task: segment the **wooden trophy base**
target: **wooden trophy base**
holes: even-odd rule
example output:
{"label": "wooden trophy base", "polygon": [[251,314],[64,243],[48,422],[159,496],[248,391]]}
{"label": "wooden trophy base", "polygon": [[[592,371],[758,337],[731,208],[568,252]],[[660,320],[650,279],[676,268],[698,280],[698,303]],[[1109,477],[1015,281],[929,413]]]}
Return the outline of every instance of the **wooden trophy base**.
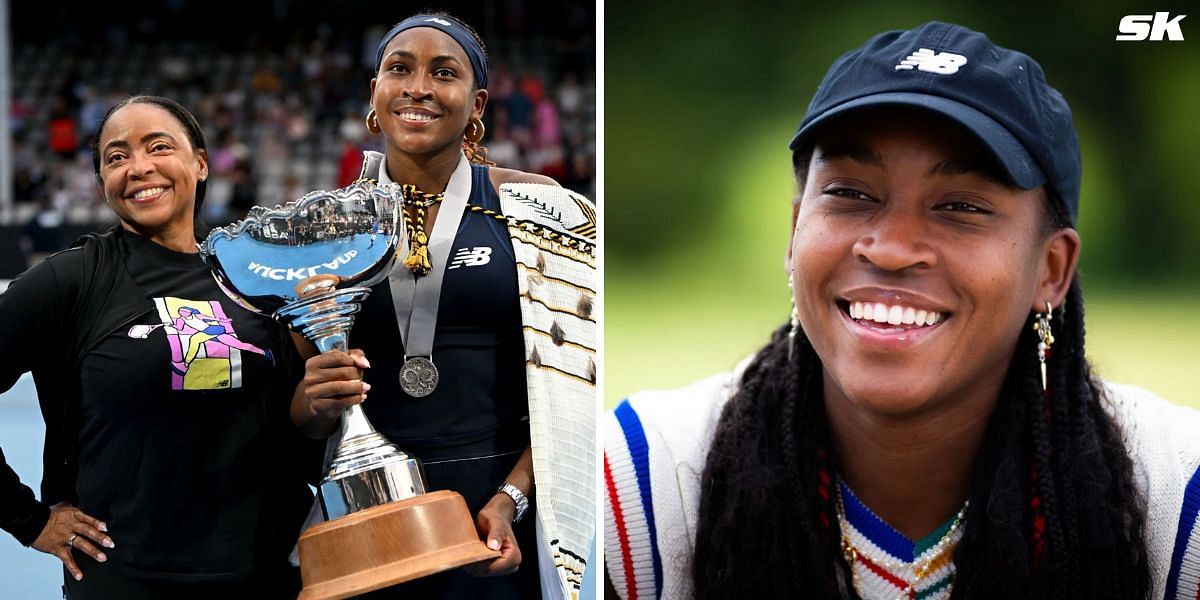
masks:
{"label": "wooden trophy base", "polygon": [[298,545],[304,588],[297,600],[339,600],[471,563],[498,557],[500,553],[489,549],[479,538],[464,499],[456,492],[441,490],[370,508],[313,526],[300,537]]}

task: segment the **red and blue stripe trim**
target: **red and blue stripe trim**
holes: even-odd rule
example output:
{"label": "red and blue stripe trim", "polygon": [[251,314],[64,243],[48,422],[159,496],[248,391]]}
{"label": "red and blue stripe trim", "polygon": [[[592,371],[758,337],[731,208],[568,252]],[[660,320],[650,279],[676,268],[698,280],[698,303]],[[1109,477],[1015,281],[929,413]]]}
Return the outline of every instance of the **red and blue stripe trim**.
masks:
{"label": "red and blue stripe trim", "polygon": [[1169,600],[1200,598],[1200,535],[1196,535],[1197,522],[1200,517],[1200,468],[1198,468],[1185,488],[1175,543],[1165,590],[1164,599]]}
{"label": "red and blue stripe trim", "polygon": [[626,600],[637,600],[638,596],[633,561],[628,532],[618,492],[614,482],[607,452],[605,452],[603,462],[605,481],[615,524],[622,563],[622,571],[625,575]]}
{"label": "red and blue stripe trim", "polygon": [[660,592],[662,588],[662,566],[658,548],[650,480],[649,449],[645,432],[636,412],[626,399],[614,409],[614,414],[622,430],[635,475],[640,496],[640,503],[650,539],[650,548],[654,578],[654,590]]}
{"label": "red and blue stripe trim", "polygon": [[907,562],[912,562],[915,557],[915,544],[876,515],[858,499],[853,492],[844,482],[839,480],[846,520],[874,544],[895,558]]}
{"label": "red and blue stripe trim", "polygon": [[644,600],[662,597],[663,569],[659,549],[651,482],[649,441],[641,420],[632,405],[626,400],[619,404],[611,414],[607,427],[609,432],[604,455],[604,473],[608,504],[612,513],[608,532],[615,543],[608,547],[619,551],[619,555],[608,554],[614,564],[613,583],[625,592],[627,600]]}

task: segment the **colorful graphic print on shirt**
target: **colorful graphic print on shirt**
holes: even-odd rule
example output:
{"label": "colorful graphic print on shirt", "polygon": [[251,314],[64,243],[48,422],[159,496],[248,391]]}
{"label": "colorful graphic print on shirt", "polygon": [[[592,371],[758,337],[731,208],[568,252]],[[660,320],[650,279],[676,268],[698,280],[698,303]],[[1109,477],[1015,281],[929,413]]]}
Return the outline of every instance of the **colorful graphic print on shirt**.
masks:
{"label": "colorful graphic print on shirt", "polygon": [[251,352],[263,356],[273,364],[274,359],[270,351],[259,348],[238,338],[231,319],[226,314],[219,301],[192,300],[172,297],[153,298],[160,322],[154,325],[134,325],[127,334],[132,338],[146,338],[153,330],[162,327],[170,349],[172,390],[232,389],[242,386],[242,351]]}

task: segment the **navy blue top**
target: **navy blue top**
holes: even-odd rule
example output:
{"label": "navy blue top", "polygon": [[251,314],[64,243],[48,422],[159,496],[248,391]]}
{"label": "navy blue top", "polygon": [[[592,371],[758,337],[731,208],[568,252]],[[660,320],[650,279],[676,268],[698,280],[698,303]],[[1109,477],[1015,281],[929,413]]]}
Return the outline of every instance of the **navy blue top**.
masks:
{"label": "navy blue top", "polygon": [[[368,418],[383,435],[423,462],[426,484],[430,490],[449,489],[461,494],[474,516],[493,496],[530,442],[524,353],[515,258],[505,223],[488,216],[467,210],[463,216],[449,255],[440,301],[432,357],[441,377],[435,392],[424,398],[413,398],[400,390],[399,373],[404,353],[388,281],[376,285],[362,307],[348,341],[351,348],[361,348],[372,364],[363,377],[372,387],[363,406]],[[527,600],[539,598],[538,551],[534,526],[536,506],[531,497],[531,508],[513,529],[523,556],[523,566],[514,574],[498,577],[474,578],[458,568],[363,596],[372,600],[408,598],[491,600]],[[472,164],[472,186],[468,204],[500,212],[500,200],[490,180],[488,167]]]}
{"label": "navy blue top", "polygon": [[[426,462],[450,458],[467,458],[523,449],[528,443],[527,403],[521,326],[515,259],[504,223],[480,213],[465,212],[450,252],[440,300],[432,359],[441,374],[438,386],[427,398],[414,398],[401,391],[398,378],[404,352],[388,281],[376,285],[365,303],[350,336],[350,346],[363,350],[373,366],[363,377],[373,387],[363,408],[378,431]],[[487,166],[472,165],[472,191],[468,203],[500,212],[499,198],[489,179]]]}

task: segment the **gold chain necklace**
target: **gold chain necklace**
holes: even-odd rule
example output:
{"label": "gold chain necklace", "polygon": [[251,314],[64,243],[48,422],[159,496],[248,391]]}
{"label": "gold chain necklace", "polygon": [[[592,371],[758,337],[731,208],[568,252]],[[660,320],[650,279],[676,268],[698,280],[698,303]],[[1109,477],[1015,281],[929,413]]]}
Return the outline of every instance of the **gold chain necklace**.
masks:
{"label": "gold chain necklace", "polygon": [[[867,560],[887,570],[899,579],[903,580],[906,586],[895,600],[904,600],[910,597],[916,587],[929,573],[933,564],[942,556],[954,548],[958,540],[954,539],[955,532],[960,528],[970,501],[968,499],[957,513],[949,528],[927,552],[928,558],[923,561],[904,562],[878,559],[861,550],[850,541],[847,532],[851,526],[846,517],[841,485],[838,485],[836,507],[841,537],[841,548],[851,571],[853,587],[861,598],[862,593],[858,574],[855,570],[855,563],[860,559]],[[898,574],[912,568],[914,578],[910,582]],[[948,593],[952,588],[952,582],[947,588]]]}

